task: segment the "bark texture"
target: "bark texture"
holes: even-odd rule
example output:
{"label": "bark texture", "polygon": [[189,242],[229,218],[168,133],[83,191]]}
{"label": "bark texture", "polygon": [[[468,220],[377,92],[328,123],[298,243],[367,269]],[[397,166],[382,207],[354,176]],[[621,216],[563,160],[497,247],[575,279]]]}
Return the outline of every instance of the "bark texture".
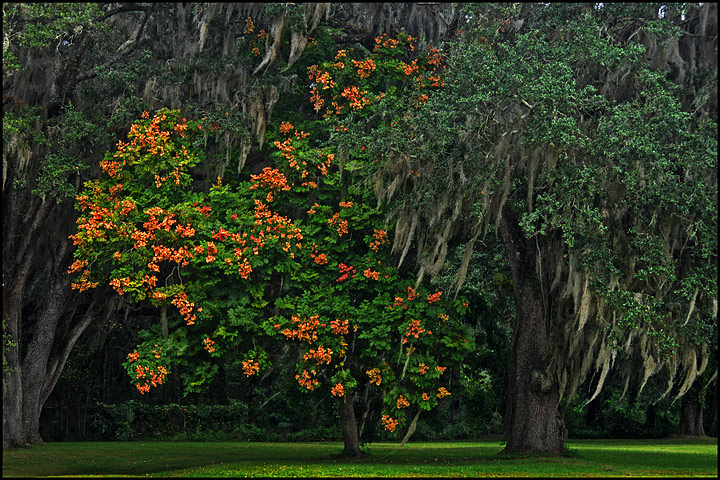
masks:
{"label": "bark texture", "polygon": [[696,385],[682,398],[681,413],[678,429],[678,435],[689,436],[705,436],[703,421],[703,405],[700,398],[700,389],[696,381]]}
{"label": "bark texture", "polygon": [[542,279],[536,275],[534,260],[535,245],[530,246],[524,237],[512,210],[506,205],[501,219],[499,233],[506,250],[512,276],[515,295],[517,299],[516,327],[513,333],[512,351],[513,355],[508,387],[509,395],[506,413],[511,417],[505,420],[509,426],[507,446],[502,453],[526,453],[560,455],[564,453],[565,430],[563,417],[559,407],[560,401],[558,382],[552,363],[552,355],[548,314],[548,300],[545,296]]}
{"label": "bark texture", "polygon": [[359,446],[359,438],[353,403],[352,399],[345,395],[340,401],[339,407],[344,447],[343,452],[344,455],[358,457],[362,456]]}

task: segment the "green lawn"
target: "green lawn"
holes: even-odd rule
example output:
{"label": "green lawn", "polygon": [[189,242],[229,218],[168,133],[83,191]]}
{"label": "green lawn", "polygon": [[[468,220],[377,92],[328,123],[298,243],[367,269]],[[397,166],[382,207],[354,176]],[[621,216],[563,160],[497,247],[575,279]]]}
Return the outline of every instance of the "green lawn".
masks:
{"label": "green lawn", "polygon": [[273,443],[199,442],[82,442],[50,443],[32,448],[3,450],[3,476],[233,476],[330,477],[345,476],[410,477],[414,476],[453,477],[512,476],[717,476],[717,438],[699,439],[625,440],[573,440],[566,442],[572,455],[560,458],[517,457],[513,458],[497,457],[503,445],[497,440],[435,443],[426,442],[410,443],[400,449],[393,443],[374,443],[367,448],[368,456],[360,459],[339,458],[340,442]]}

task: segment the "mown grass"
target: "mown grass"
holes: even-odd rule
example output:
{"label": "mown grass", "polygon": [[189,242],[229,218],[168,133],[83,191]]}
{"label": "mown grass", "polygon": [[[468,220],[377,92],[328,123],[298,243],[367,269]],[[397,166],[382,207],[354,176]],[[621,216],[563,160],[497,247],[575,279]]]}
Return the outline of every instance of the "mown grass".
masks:
{"label": "mown grass", "polygon": [[3,450],[3,477],[90,476],[274,477],[403,477],[426,476],[434,477],[531,476],[549,477],[642,476],[702,476],[717,477],[717,438],[656,440],[571,440],[567,442],[570,455],[565,457],[513,457],[497,456],[504,446],[497,440],[466,442],[426,442],[410,443],[399,449],[396,443],[374,443],[365,450],[369,455],[360,459],[349,459],[338,456],[342,445],[338,442],[274,443],[246,442],[81,442],[51,443],[30,448]]}

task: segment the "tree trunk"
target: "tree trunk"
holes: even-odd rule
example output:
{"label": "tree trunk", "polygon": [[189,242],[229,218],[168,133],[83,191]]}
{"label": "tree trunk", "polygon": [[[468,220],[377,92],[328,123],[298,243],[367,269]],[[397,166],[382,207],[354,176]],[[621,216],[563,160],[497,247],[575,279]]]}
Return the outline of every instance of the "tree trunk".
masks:
{"label": "tree trunk", "polygon": [[564,420],[559,405],[559,392],[557,376],[549,367],[552,355],[550,342],[549,319],[549,299],[545,292],[548,281],[536,276],[535,257],[538,246],[533,242],[526,240],[512,210],[506,205],[503,210],[499,228],[500,237],[504,245],[511,269],[517,312],[513,335],[511,376],[508,387],[510,405],[505,410],[511,414],[507,445],[502,452],[507,454],[524,453],[550,455],[562,455],[565,450],[564,443],[565,435]]}
{"label": "tree trunk", "polygon": [[347,394],[340,399],[339,407],[344,447],[343,454],[348,456],[361,457],[362,453],[359,447],[359,440],[357,426],[354,409],[353,400]]}
{"label": "tree trunk", "polygon": [[[19,203],[25,208],[24,217],[17,211],[8,210],[8,204],[12,204],[15,199],[9,193],[3,192],[4,207],[3,232],[3,307],[4,333],[8,334],[16,345],[5,352],[8,365],[8,372],[3,372],[3,448],[26,445],[28,441],[23,423],[23,374],[21,360],[22,329],[24,325],[22,312],[28,281],[31,277],[33,263],[37,249],[32,247],[51,211],[54,202],[50,201]],[[22,226],[26,228],[25,234],[21,235],[17,233]]]}
{"label": "tree trunk", "polygon": [[[501,431],[502,435],[510,436],[512,430],[513,418],[513,411],[515,387],[515,382],[513,381],[514,375],[514,362],[512,358],[508,363],[508,371],[506,377],[506,389],[504,409],[503,420]],[[514,347],[511,347],[511,351],[514,351]],[[514,341],[512,343],[514,346]]]}
{"label": "tree trunk", "polygon": [[696,380],[696,384],[683,396],[682,400],[680,421],[678,427],[678,434],[690,436],[705,436],[703,421],[703,406],[700,400],[699,380]]}

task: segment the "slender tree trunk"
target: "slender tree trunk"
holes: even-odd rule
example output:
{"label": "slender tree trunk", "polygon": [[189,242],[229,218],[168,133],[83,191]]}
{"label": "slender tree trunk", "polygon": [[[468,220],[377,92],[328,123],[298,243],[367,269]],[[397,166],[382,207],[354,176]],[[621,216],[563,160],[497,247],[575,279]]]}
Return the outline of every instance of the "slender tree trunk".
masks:
{"label": "slender tree trunk", "polygon": [[547,282],[537,276],[535,266],[537,247],[534,242],[529,246],[512,211],[506,204],[499,227],[500,237],[505,247],[511,270],[517,311],[513,340],[511,376],[508,386],[511,418],[507,444],[502,453],[525,453],[551,455],[559,455],[565,452],[564,441],[565,435],[564,420],[559,405],[559,392],[557,376],[549,367],[551,360],[549,321],[549,299],[542,291],[547,288]]}
{"label": "slender tree trunk", "polygon": [[339,400],[340,420],[341,423],[344,446],[343,454],[348,456],[361,457],[362,453],[359,447],[359,441],[358,432],[354,409],[353,400],[347,394]]}
{"label": "slender tree trunk", "polygon": [[692,436],[705,436],[703,421],[703,406],[700,397],[700,393],[699,380],[696,380],[696,384],[683,396],[682,400],[680,421],[678,427],[678,434]]}

